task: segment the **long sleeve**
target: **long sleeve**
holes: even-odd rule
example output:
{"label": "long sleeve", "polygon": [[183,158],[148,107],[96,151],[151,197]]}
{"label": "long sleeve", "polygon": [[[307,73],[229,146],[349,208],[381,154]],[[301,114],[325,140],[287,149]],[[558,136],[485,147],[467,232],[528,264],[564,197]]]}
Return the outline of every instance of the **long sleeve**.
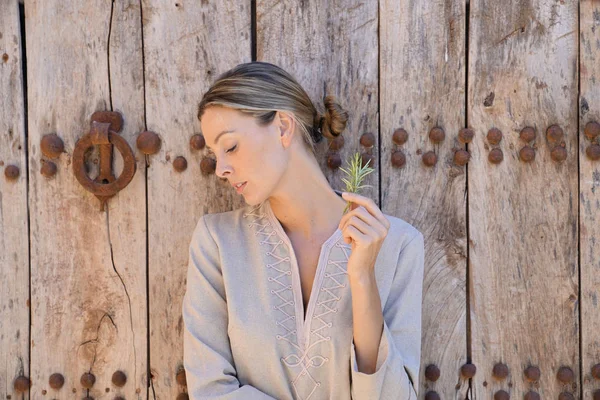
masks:
{"label": "long sleeve", "polygon": [[219,250],[206,224],[206,216],[202,216],[196,225],[189,248],[189,261],[187,273],[187,284],[182,306],[182,312],[184,324],[184,366],[186,374],[188,393],[191,399],[196,400],[206,399],[241,400],[276,400],[249,384],[241,386],[236,374],[227,329],[228,320],[225,288],[220,263]]}
{"label": "long sleeve", "polygon": [[410,400],[417,399],[421,351],[421,319],[424,258],[424,240],[421,232],[418,233],[406,244],[400,252],[389,296],[383,309],[384,327],[377,356],[376,371],[372,374],[359,372],[356,360],[355,346],[353,340],[351,346],[351,395],[353,400]]}

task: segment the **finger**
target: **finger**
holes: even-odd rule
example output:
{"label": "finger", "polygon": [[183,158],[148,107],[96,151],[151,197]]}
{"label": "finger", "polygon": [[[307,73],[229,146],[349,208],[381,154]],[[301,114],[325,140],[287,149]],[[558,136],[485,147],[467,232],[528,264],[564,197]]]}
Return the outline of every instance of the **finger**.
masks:
{"label": "finger", "polygon": [[345,231],[343,236],[346,243],[351,243],[352,241],[353,240],[357,242],[361,242],[361,243],[365,241],[365,236],[353,226],[349,226]]}
{"label": "finger", "polygon": [[353,202],[363,206],[376,218],[381,222],[383,226],[387,226],[389,222],[377,205],[369,198],[360,195],[355,193],[347,192],[343,192],[342,196],[345,200]]}
{"label": "finger", "polygon": [[377,234],[384,236],[387,234],[387,228],[381,224],[382,223],[378,220],[363,207],[361,205],[359,208],[353,211],[350,217],[344,219],[341,229],[343,230],[346,225],[355,217],[363,221],[372,227]]}
{"label": "finger", "polygon": [[346,228],[350,227],[354,227],[358,229],[362,234],[368,237],[375,239],[379,239],[379,234],[373,227],[362,220],[358,218],[354,218],[349,220]]}

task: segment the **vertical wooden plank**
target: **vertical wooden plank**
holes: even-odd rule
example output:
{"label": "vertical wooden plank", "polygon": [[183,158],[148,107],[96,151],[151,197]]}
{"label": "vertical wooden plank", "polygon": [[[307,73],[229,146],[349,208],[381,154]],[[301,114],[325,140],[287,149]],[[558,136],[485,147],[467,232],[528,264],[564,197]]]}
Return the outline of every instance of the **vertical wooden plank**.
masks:
{"label": "vertical wooden plank", "polygon": [[[577,158],[578,2],[558,2],[539,0],[501,2],[486,0],[470,0],[471,13],[469,43],[468,123],[475,129],[469,173],[469,207],[472,341],[473,359],[478,369],[473,384],[473,398],[490,399],[499,389],[508,392],[511,398],[522,398],[531,389],[545,399],[556,399],[563,390],[578,397],[579,375],[578,249]],[[553,143],[546,137],[546,128],[557,123],[563,130],[566,159],[560,163],[552,158]],[[519,152],[526,142],[520,138],[520,130],[527,126],[534,127],[536,135],[533,145],[536,159],[525,163],[519,159]],[[573,373],[573,383],[563,384],[556,378],[560,367],[569,367]],[[493,126],[504,134],[499,145],[491,145],[486,135]],[[497,165],[488,161],[489,152],[495,147],[502,149],[504,160]],[[508,376],[502,380],[493,377],[495,363],[504,363],[508,368]],[[539,368],[540,378],[535,382],[528,381],[523,374],[530,365]]]}
{"label": "vertical wooden plank", "polygon": [[[380,49],[382,200],[384,212],[404,219],[422,232],[425,238],[425,261],[422,328],[422,349],[419,397],[423,398],[429,391],[435,391],[444,399],[465,399],[469,383],[460,377],[459,369],[467,361],[466,334],[466,205],[465,182],[466,166],[453,165],[454,150],[465,146],[457,141],[457,132],[465,123],[465,44],[466,26],[465,1],[427,2],[415,0],[401,1],[380,1]],[[435,127],[443,128],[446,138],[438,143],[431,142],[428,132]],[[434,382],[425,378],[425,370],[428,365],[436,365],[440,371],[440,378]],[[396,144],[393,139],[394,132],[401,128],[407,132],[409,138],[403,145]],[[438,162],[433,166],[425,166],[421,155],[433,150]],[[406,163],[403,167],[393,167],[392,156],[397,151],[403,153]]]}
{"label": "vertical wooden plank", "polygon": [[[244,205],[243,198],[236,193],[230,185],[213,174],[205,177],[200,170],[200,162],[207,150],[196,151],[190,148],[190,136],[201,132],[196,109],[203,94],[217,76],[238,64],[251,60],[251,15],[250,1],[238,2],[199,2],[144,0],[143,5],[147,129],[158,134],[161,140],[160,152],[148,157],[148,200],[150,315],[150,352],[152,383],[152,395],[159,399],[174,399],[185,387],[178,385],[177,374],[183,367],[183,324],[181,306],[185,291],[189,244],[192,232],[198,220],[204,214],[224,211]],[[187,160],[187,169],[180,173],[173,168],[172,162],[181,155]]]}
{"label": "vertical wooden plank", "polygon": [[[13,382],[19,375],[29,377],[29,265],[28,249],[27,178],[26,148],[23,83],[19,5],[17,0],[0,2],[0,94],[0,173],[0,360],[3,360],[0,369],[0,393],[17,398],[17,393],[13,389]],[[19,173],[17,179],[8,179],[6,175],[17,167]]]}
{"label": "vertical wooden plank", "polygon": [[[378,25],[377,2],[363,2],[351,0],[309,2],[258,0],[256,4],[257,12],[257,60],[276,64],[294,76],[307,92],[319,112],[324,114],[323,98],[327,95],[334,95],[339,103],[350,115],[343,133],[344,145],[338,152],[341,158],[343,168],[347,168],[347,161],[356,151],[372,154],[373,160],[369,165],[377,170],[365,178],[364,184],[373,186],[365,189],[360,193],[379,203],[378,76],[378,44],[377,31]],[[341,170],[329,168],[327,163],[329,140],[325,138],[316,145],[316,158],[333,189],[344,189],[345,185],[341,180],[345,175]],[[364,133],[372,133],[376,141],[371,149],[360,146],[359,140]]]}
{"label": "vertical wooden plank", "polygon": [[594,129],[589,123],[600,123],[600,1],[583,0],[580,5],[580,69],[579,128],[580,194],[579,198],[581,215],[580,220],[581,302],[582,379],[583,385],[581,399],[592,399],[595,392],[600,392],[600,343],[597,338],[600,327],[600,307],[598,303],[600,296],[600,253],[599,249],[600,237],[600,161],[587,156],[588,149],[592,144],[599,145],[600,136],[596,136],[593,141],[585,135],[584,129],[590,135]]}
{"label": "vertical wooden plank", "polygon": [[[90,8],[87,3],[73,0],[46,1],[30,0],[25,2],[27,36],[29,156],[31,235],[31,353],[32,399],[103,397],[147,398],[147,372],[145,183],[143,160],[135,148],[135,137],[142,128],[143,95],[140,9],[137,1],[107,2]],[[137,172],[127,186],[108,201],[105,211],[99,211],[99,200],[80,185],[73,174],[73,153],[77,140],[90,131],[90,116],[97,110],[112,110],[120,112],[124,119],[124,128],[118,133],[126,140],[137,156]],[[64,152],[53,160],[40,151],[40,142],[43,136],[55,132],[64,142]],[[97,176],[99,163],[97,149],[86,156],[91,179]],[[48,180],[40,174],[40,168],[50,160],[57,164],[57,174]],[[65,380],[64,387],[57,391],[48,385],[52,373],[61,373]],[[119,176],[123,167],[123,159],[119,151],[113,149],[113,174]],[[126,385],[120,388],[111,383],[112,374],[119,369],[127,375]],[[79,380],[85,371],[95,375],[95,383],[88,391]]]}

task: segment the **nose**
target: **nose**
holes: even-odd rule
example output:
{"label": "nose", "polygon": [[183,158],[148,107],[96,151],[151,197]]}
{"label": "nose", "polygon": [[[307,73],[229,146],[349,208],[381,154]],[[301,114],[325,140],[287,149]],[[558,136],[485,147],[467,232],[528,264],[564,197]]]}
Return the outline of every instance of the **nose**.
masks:
{"label": "nose", "polygon": [[224,163],[217,160],[216,159],[216,163],[215,172],[218,177],[222,179],[226,179],[226,175],[224,174],[231,174],[230,167],[229,165],[225,164]]}

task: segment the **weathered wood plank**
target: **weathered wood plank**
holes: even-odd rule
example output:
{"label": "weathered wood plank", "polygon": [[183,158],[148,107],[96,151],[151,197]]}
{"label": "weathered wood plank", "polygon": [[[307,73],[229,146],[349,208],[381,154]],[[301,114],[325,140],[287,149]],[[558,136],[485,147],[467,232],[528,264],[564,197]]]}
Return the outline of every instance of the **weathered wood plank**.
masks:
{"label": "weathered wood plank", "polygon": [[[29,263],[28,249],[27,178],[26,143],[23,85],[19,4],[16,0],[0,1],[0,94],[0,172],[0,359],[2,363],[0,370],[0,393],[17,398],[17,393],[13,389],[13,382],[19,375],[29,377]],[[19,169],[18,179],[13,180],[7,179],[5,173],[15,167]]]}
{"label": "weathered wood plank", "polygon": [[[600,296],[600,162],[589,159],[586,153],[592,141],[585,136],[584,129],[589,122],[600,123],[600,1],[583,0],[580,5],[580,86],[579,109],[579,144],[580,222],[581,314],[582,325],[581,330],[582,352],[581,356],[582,368],[582,399],[593,399],[593,393],[600,390],[599,370],[595,372],[596,378],[592,374],[592,368],[600,363],[600,342],[597,335],[600,330],[600,307],[598,303]],[[594,143],[598,145],[600,139],[597,135]]]}
{"label": "weathered wood plank", "polygon": [[[578,2],[534,0],[503,2],[484,0],[471,0],[469,46],[468,121],[476,133],[473,141],[468,183],[469,211],[472,343],[472,358],[478,369],[473,384],[473,398],[488,399],[501,389],[509,393],[511,398],[521,398],[531,389],[545,399],[556,399],[563,390],[578,397],[579,373],[578,247],[577,170],[577,38]],[[563,162],[554,161],[551,155],[554,146],[546,136],[546,128],[557,123],[564,131],[563,139],[567,156]],[[527,126],[535,128],[535,159],[528,163],[519,160],[519,152],[526,142],[519,137],[521,129]],[[559,367],[570,367],[574,374],[573,384],[563,385],[556,379]],[[498,146],[492,146],[485,136],[493,126],[504,134]],[[528,366],[537,366],[542,374],[537,382],[529,382],[523,375]],[[501,362],[508,367],[508,377],[499,380],[493,377],[494,364]],[[492,147],[499,147],[505,160],[496,165],[487,160]]]}
{"label": "weathered wood plank", "polygon": [[[105,213],[99,210],[99,200],[80,185],[73,173],[72,157],[76,141],[90,130],[90,116],[97,110],[114,110],[122,113],[125,123],[121,134],[138,155],[134,138],[143,128],[143,93],[140,9],[137,1],[110,2],[90,8],[87,3],[73,0],[47,1],[30,0],[25,3],[27,38],[30,205],[31,227],[31,330],[32,398],[81,398],[88,394],[93,398],[120,395],[126,398],[147,398],[146,254],[144,157],[137,155],[138,171],[129,185],[108,201]],[[50,159],[40,152],[40,140],[48,133],[55,133],[64,140],[65,152],[55,159],[57,174],[48,180],[40,174],[40,165]],[[52,373],[61,373],[65,379],[65,386],[57,391],[49,387],[48,380]],[[127,382],[122,389],[111,383],[111,377],[117,369],[127,374]],[[90,168],[89,176],[94,178],[98,171],[98,153],[95,149],[87,158]],[[79,381],[84,372],[91,372],[97,380],[89,391]],[[122,156],[114,149],[114,174],[119,177],[122,167]]]}
{"label": "weathered wood plank", "polygon": [[[158,399],[172,399],[185,389],[176,382],[176,374],[183,366],[183,324],[181,306],[186,286],[187,252],[193,229],[202,214],[226,211],[244,205],[243,198],[236,193],[230,185],[213,174],[204,177],[200,170],[200,162],[208,149],[199,151],[191,149],[189,143],[191,136],[201,131],[196,115],[196,108],[203,94],[218,75],[240,63],[251,61],[251,1],[237,2],[168,2],[153,0],[145,0],[143,5],[147,128],[161,136],[161,147],[159,152],[148,157],[148,201],[150,313],[150,355],[153,380],[153,396]],[[178,155],[187,159],[187,169],[179,174],[174,169],[172,163]]]}
{"label": "weathered wood plank", "polygon": [[[331,94],[350,115],[343,135],[344,145],[338,152],[342,161],[341,168],[348,168],[347,161],[356,151],[364,152],[368,150],[359,143],[361,135],[368,133],[374,134],[375,144],[369,149],[374,159],[369,165],[377,170],[366,177],[364,184],[373,186],[363,190],[361,194],[371,198],[379,205],[378,88],[378,71],[377,64],[378,46],[377,29],[378,25],[377,2],[362,2],[354,0],[345,0],[333,2],[309,2],[258,0],[256,4],[257,12],[257,60],[276,64],[292,74],[304,88],[320,113],[324,113],[323,97]],[[341,170],[328,168],[327,155],[330,143],[325,137],[316,147],[316,158],[333,189],[344,189],[345,185],[341,179],[346,176]]]}
{"label": "weathered wood plank", "polygon": [[[428,2],[410,0],[406,1],[382,1],[380,8],[380,51],[381,123],[382,201],[385,212],[401,217],[418,228],[425,236],[425,266],[423,290],[422,347],[419,397],[423,399],[428,391],[435,391],[444,399],[465,399],[469,381],[460,378],[460,367],[467,361],[466,334],[466,214],[465,176],[466,166],[453,165],[454,148],[465,146],[457,141],[457,132],[465,123],[465,53],[466,15],[464,1]],[[435,144],[429,138],[429,131],[438,126],[445,131],[445,140]],[[434,382],[425,378],[425,369],[431,363],[440,369],[440,378]],[[400,146],[393,141],[394,132],[401,127],[408,133],[408,140]],[[398,169],[392,165],[392,153],[402,151],[407,163]],[[432,167],[423,164],[422,155],[434,150],[438,162]]]}

